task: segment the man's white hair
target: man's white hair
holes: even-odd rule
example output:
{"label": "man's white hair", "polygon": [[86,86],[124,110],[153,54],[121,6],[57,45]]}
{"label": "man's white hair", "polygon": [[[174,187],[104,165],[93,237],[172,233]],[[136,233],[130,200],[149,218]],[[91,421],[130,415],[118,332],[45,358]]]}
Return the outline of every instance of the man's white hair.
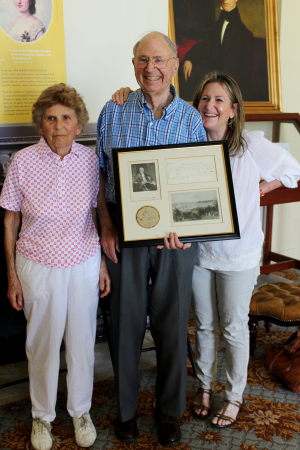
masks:
{"label": "man's white hair", "polygon": [[151,35],[158,35],[164,38],[164,39],[169,46],[171,51],[172,57],[177,57],[177,48],[175,42],[171,40],[168,36],[160,32],[154,31],[147,34],[134,45],[133,50],[133,54],[135,58],[136,54],[136,50],[138,46],[142,39]]}

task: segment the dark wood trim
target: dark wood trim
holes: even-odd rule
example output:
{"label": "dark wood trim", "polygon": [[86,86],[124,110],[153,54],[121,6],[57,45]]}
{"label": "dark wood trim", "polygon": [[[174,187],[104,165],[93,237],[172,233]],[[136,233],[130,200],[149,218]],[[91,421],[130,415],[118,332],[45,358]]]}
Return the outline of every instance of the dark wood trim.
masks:
{"label": "dark wood trim", "polygon": [[280,142],[280,122],[276,121],[273,121],[272,134],[272,142]]}
{"label": "dark wood trim", "polygon": [[[273,261],[277,263],[286,262],[292,260],[296,265],[297,266],[300,264],[300,261],[284,255],[274,252],[270,251],[270,259]],[[295,267],[297,268],[299,267]]]}
{"label": "dark wood trim", "polygon": [[254,353],[256,346],[256,339],[258,331],[257,329],[258,321],[265,320],[266,333],[270,331],[270,324],[272,323],[276,324],[280,326],[288,327],[293,326],[300,326],[300,319],[296,320],[281,320],[267,314],[255,314],[249,313],[249,320],[248,324],[250,333],[250,355],[254,357]]}
{"label": "dark wood trim", "polygon": [[263,250],[263,264],[264,266],[270,264],[270,255],[272,240],[272,232],[273,212],[273,205],[269,205],[268,207],[267,205],[266,227],[265,234],[265,242]]}
{"label": "dark wood trim", "polygon": [[249,113],[245,115],[245,121],[248,122],[257,122],[264,121],[271,122],[290,123],[294,124],[294,125],[299,133],[300,133],[300,114],[298,113],[269,113],[263,114],[255,113],[253,114]]}
{"label": "dark wood trim", "polygon": [[255,314],[249,313],[249,318],[253,319],[256,321],[266,320],[271,322],[272,323],[282,326],[296,326],[300,325],[300,319],[292,320],[283,320],[279,319],[267,314]]}
{"label": "dark wood trim", "polygon": [[298,186],[299,187],[290,189],[283,186],[266,194],[266,195],[260,198],[260,206],[265,206],[279,204],[294,202],[300,201],[300,181],[298,181]]}
{"label": "dark wood trim", "polygon": [[289,269],[296,268],[295,260],[290,260],[283,262],[279,263],[271,264],[264,265],[260,267],[260,274],[263,275],[269,274],[273,272],[280,272],[280,271]]}
{"label": "dark wood trim", "polygon": [[[275,271],[280,271],[292,268],[300,269],[300,261],[271,251],[272,239],[273,206],[277,204],[282,204],[300,201],[300,180],[297,188],[290,189],[283,186],[275,190],[268,193],[264,196],[260,198],[260,205],[267,207],[266,223],[265,238],[265,242],[263,250],[263,264],[260,269],[260,274],[268,274]],[[275,264],[270,264],[271,260],[277,263]]]}

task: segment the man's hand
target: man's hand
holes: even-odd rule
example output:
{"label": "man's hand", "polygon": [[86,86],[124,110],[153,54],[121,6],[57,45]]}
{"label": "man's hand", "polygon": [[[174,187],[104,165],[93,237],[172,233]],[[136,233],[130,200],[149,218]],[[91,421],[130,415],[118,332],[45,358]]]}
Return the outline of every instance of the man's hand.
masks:
{"label": "man's hand", "polygon": [[18,277],[16,274],[13,278],[8,280],[8,287],[7,296],[9,300],[11,305],[15,310],[19,311],[23,309],[24,304],[22,288]]}
{"label": "man's hand", "polygon": [[117,231],[112,221],[107,219],[106,221],[105,219],[105,225],[101,224],[101,236],[100,240],[101,246],[104,252],[114,263],[118,263],[118,260],[116,252],[120,252],[118,237]]}
{"label": "man's hand", "polygon": [[101,262],[101,264],[99,276],[100,296],[102,298],[109,294],[111,290],[111,280],[109,274],[108,269],[104,255],[102,255]]}
{"label": "man's hand", "polygon": [[123,105],[124,102],[126,102],[130,93],[133,92],[129,87],[125,87],[127,88],[121,88],[115,92],[112,96],[112,101],[118,104],[119,105]]}
{"label": "man's hand", "polygon": [[100,185],[98,194],[97,199],[97,206],[100,228],[100,243],[102,247],[104,252],[114,263],[118,262],[116,251],[120,252],[118,240],[118,236],[117,231],[114,225],[110,215],[108,209],[105,197],[105,191],[106,175],[100,168]]}
{"label": "man's hand", "polygon": [[188,78],[189,77],[191,76],[192,67],[192,63],[188,60],[187,59],[184,63],[183,67],[183,71],[185,79],[186,82]]}
{"label": "man's hand", "polygon": [[168,238],[164,237],[164,243],[163,247],[162,245],[157,246],[158,249],[162,249],[165,248],[168,250],[184,250],[191,247],[191,243],[187,243],[183,244],[179,239],[176,233],[171,232],[169,236],[169,241]]}

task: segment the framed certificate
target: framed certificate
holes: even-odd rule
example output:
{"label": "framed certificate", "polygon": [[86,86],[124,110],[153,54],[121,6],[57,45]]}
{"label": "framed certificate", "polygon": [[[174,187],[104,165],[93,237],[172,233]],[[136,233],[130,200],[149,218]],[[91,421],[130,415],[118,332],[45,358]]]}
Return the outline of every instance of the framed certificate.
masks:
{"label": "framed certificate", "polygon": [[116,215],[119,243],[122,247],[126,247],[163,244],[163,238],[169,236],[170,232],[175,232],[182,242],[208,241],[240,238],[238,220],[228,150],[226,141],[215,141],[217,142],[184,144],[149,147],[112,149],[113,156],[116,196]]}

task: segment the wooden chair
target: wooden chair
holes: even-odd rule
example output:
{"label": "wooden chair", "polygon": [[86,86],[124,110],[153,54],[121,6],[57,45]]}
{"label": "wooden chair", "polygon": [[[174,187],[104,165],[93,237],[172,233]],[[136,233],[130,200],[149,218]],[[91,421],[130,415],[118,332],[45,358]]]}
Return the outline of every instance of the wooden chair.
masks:
{"label": "wooden chair", "polygon": [[270,331],[271,323],[286,327],[293,326],[300,326],[300,285],[295,283],[287,282],[280,282],[276,283],[268,283],[261,286],[253,292],[250,305],[249,323],[250,337],[250,355],[253,356],[256,347],[257,325],[259,320],[264,320],[267,334]]}

